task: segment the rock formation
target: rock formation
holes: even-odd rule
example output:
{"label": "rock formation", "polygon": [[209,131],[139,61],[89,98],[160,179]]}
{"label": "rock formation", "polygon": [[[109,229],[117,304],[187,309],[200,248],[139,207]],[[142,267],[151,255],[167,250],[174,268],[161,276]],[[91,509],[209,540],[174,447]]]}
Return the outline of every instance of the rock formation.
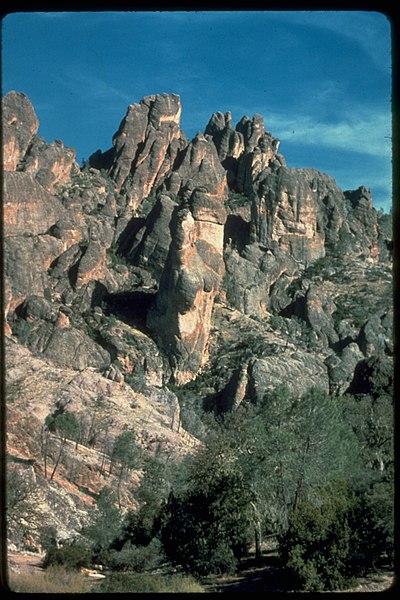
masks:
{"label": "rock formation", "polygon": [[[39,443],[34,434],[51,411],[67,408],[79,414],[83,424],[92,418],[99,394],[106,399],[105,411],[115,421],[109,439],[134,421],[142,444],[149,451],[188,452],[197,442],[182,426],[188,406],[179,405],[175,390],[191,390],[197,403],[217,412],[236,409],[241,403],[261,401],[266,391],[284,382],[300,397],[312,384],[336,396],[348,393],[373,393],[378,380],[390,389],[393,348],[392,335],[391,216],[376,213],[368,187],[343,192],[331,177],[314,169],[288,168],[278,150],[280,141],[265,129],[262,116],[244,117],[233,127],[231,113],[214,113],[205,129],[188,142],[180,127],[181,103],[178,95],[152,95],[130,106],[107,152],[96,151],[81,169],[75,161],[75,151],[56,141],[49,144],[38,136],[39,122],[26,95],[11,91],[3,100],[4,214],[4,301],[8,392],[12,406],[10,438],[21,456],[29,457]],[[33,414],[23,418],[30,443],[18,439],[18,426],[27,405]],[[100,484],[85,465],[80,484],[96,487]]]}
{"label": "rock formation", "polygon": [[172,240],[162,276],[155,306],[148,318],[148,324],[160,340],[163,346],[173,357],[176,382],[183,383],[192,378],[207,359],[207,345],[214,301],[224,273],[223,250],[224,227],[226,216],[224,201],[227,197],[227,188],[225,172],[218,160],[214,145],[199,133],[189,145],[179,168],[174,173],[176,183],[180,178],[180,187],[174,189],[175,193],[184,190],[184,206],[175,208],[170,227]]}
{"label": "rock formation", "polygon": [[123,190],[128,200],[130,208],[135,209],[143,198],[149,195],[153,187],[159,183],[171,169],[180,150],[186,146],[187,140],[179,128],[181,112],[180,96],[164,94],[144,97],[140,102],[129,106],[125,117],[122,121],[118,130],[113,137],[113,148],[104,155],[98,152],[89,159],[90,165],[106,167],[110,175],[115,182],[117,191]]}

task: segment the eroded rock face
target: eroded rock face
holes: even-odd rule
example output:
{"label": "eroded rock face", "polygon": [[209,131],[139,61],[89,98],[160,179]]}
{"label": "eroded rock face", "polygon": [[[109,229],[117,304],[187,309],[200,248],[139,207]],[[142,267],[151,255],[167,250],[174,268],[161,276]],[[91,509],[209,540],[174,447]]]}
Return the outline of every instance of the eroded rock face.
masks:
{"label": "eroded rock face", "polygon": [[302,263],[308,264],[325,255],[326,247],[338,238],[338,232],[345,218],[343,195],[332,178],[312,169],[290,169],[282,167],[275,172],[268,174],[260,184],[258,194],[253,203],[252,226],[252,239],[266,245],[276,244],[280,249]]}
{"label": "eroded rock face", "polygon": [[4,171],[23,171],[35,177],[41,186],[49,192],[53,192],[55,185],[69,181],[72,170],[77,170],[76,153],[72,148],[65,147],[59,139],[50,144],[36,135],[39,128],[39,122],[30,100],[23,94],[11,91],[3,99],[3,141]]}
{"label": "eroded rock face", "polygon": [[13,91],[4,96],[2,104],[3,118],[3,167],[5,171],[15,171],[21,162],[25,155],[34,135],[38,132],[39,123],[31,102],[25,94]]}
{"label": "eroded rock face", "polygon": [[207,359],[207,346],[214,300],[219,288],[224,271],[223,255],[223,228],[225,212],[221,198],[194,191],[192,195],[191,209],[187,208],[176,209],[171,222],[171,230],[172,240],[166,264],[160,282],[160,287],[155,306],[148,316],[148,324],[170,356],[176,381],[182,383],[192,379]]}
{"label": "eroded rock face", "polygon": [[278,154],[279,140],[265,130],[263,117],[257,113],[252,119],[244,115],[233,130],[231,112],[223,113],[217,112],[211,118],[205,130],[206,135],[211,137],[217,149],[220,160],[227,172],[227,176],[230,186],[234,189],[249,195],[253,193],[253,185],[258,175],[267,168],[274,168],[284,163],[283,157]]}
{"label": "eroded rock face", "polygon": [[[284,381],[289,387],[292,393],[298,397],[305,393],[310,387],[317,387],[329,393],[329,381],[327,369],[321,360],[316,357],[304,352],[297,351],[293,354],[291,353],[282,360],[283,356],[277,357],[270,357],[263,359],[254,359],[250,362],[248,371],[250,392],[249,393],[251,398],[255,401],[261,401],[267,390],[273,390]],[[287,377],[289,371],[291,375],[289,380]]]}
{"label": "eroded rock face", "polygon": [[63,248],[61,241],[49,235],[42,235],[38,236],[26,237],[21,236],[9,237],[4,240],[4,267],[5,275],[8,276],[12,283],[12,298],[9,311],[13,311],[18,305],[22,303],[27,296],[34,294],[39,295],[43,295],[46,289],[50,289],[50,282],[48,274],[48,270],[51,264],[61,253]]}
{"label": "eroded rock face", "polygon": [[[344,347],[348,341],[332,323],[333,304],[313,286],[294,296],[290,283],[301,276],[304,269],[327,255],[341,254],[387,260],[390,255],[390,232],[381,228],[368,188],[342,193],[332,178],[313,169],[288,169],[278,150],[280,141],[265,129],[262,116],[243,117],[234,129],[230,112],[213,114],[203,135],[199,132],[189,144],[180,129],[181,103],[178,95],[153,95],[131,105],[113,140],[113,147],[105,153],[95,152],[82,172],[76,165],[74,151],[64,147],[60,140],[49,145],[37,136],[38,122],[30,101],[23,94],[11,93],[4,99],[5,185],[5,268],[8,279],[7,316],[30,295],[43,296],[68,308],[56,326],[67,331],[72,322],[78,331],[80,314],[88,315],[106,299],[139,290],[144,294],[157,292],[155,302],[136,307],[133,293],[131,312],[139,311],[141,320],[149,325],[164,352],[169,355],[177,382],[189,381],[206,362],[211,318],[215,299],[261,320],[271,312],[291,314],[305,321],[322,347]],[[367,328],[351,338],[363,348],[370,347]],[[239,194],[239,205],[228,201],[229,189]],[[109,367],[116,377],[120,377],[121,367]],[[42,340],[51,333],[48,323],[42,332]]]}
{"label": "eroded rock face", "polygon": [[64,184],[70,180],[72,170],[77,169],[76,158],[76,152],[72,148],[66,147],[59,139],[49,145],[41,138],[36,136],[33,141],[24,159],[23,170],[28,173],[32,174],[45,189],[52,193],[57,184]]}
{"label": "eroded rock face", "polygon": [[154,331],[164,348],[170,354],[176,381],[183,382],[190,380],[207,360],[207,345],[214,299],[218,292],[224,271],[223,253],[224,227],[227,212],[224,203],[228,191],[225,172],[220,163],[214,145],[199,133],[189,145],[184,154],[181,164],[166,183],[167,189],[176,194],[183,194],[184,202],[174,210],[170,226],[172,239],[167,259],[160,281],[159,291],[154,309],[149,314],[148,325]]}
{"label": "eroded rock face", "polygon": [[88,160],[94,165],[105,165],[115,183],[117,190],[123,190],[128,199],[130,208],[135,209],[143,198],[149,195],[155,185],[159,183],[171,169],[179,151],[188,143],[180,128],[181,105],[179,96],[163,94],[144,97],[140,102],[129,106],[127,113],[113,139],[113,149],[104,155],[97,153]]}
{"label": "eroded rock face", "polygon": [[44,234],[62,217],[65,211],[59,199],[51,195],[29,174],[22,172],[5,172],[3,181],[4,185],[4,232],[6,237],[31,234],[32,235]]}
{"label": "eroded rock face", "polygon": [[156,279],[159,280],[163,271],[171,242],[170,222],[172,217],[172,214],[178,203],[168,196],[164,194],[158,198],[154,207],[139,230],[131,241],[125,247],[125,254],[132,263],[136,265],[150,270]]}

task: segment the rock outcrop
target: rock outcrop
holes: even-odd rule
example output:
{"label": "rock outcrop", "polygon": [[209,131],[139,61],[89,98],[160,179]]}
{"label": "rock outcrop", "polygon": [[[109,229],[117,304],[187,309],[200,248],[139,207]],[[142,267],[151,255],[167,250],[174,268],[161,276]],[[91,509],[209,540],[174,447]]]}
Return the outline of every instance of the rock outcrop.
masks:
{"label": "rock outcrop", "polygon": [[2,106],[3,124],[2,128],[3,144],[3,167],[5,171],[15,171],[21,163],[32,141],[38,130],[39,124],[36,114],[30,101],[25,94],[12,91],[3,97]]}
{"label": "rock outcrop", "polygon": [[[31,295],[44,296],[56,306],[59,324],[42,320],[37,348],[44,352],[53,336],[76,336],[91,311],[105,305],[131,324],[139,323],[148,328],[169,360],[175,381],[181,384],[193,378],[206,364],[213,309],[216,300],[260,320],[272,313],[304,322],[312,330],[314,342],[321,347],[345,349],[347,336],[334,324],[335,303],[314,284],[304,288],[292,287],[306,269],[328,256],[347,255],[375,261],[390,259],[390,241],[386,227],[382,229],[367,188],[342,193],[332,178],[313,169],[287,168],[276,138],[265,129],[262,115],[245,116],[233,127],[231,113],[214,113],[203,134],[199,132],[189,144],[180,127],[181,105],[179,95],[152,95],[130,105],[108,151],[94,153],[81,171],[75,163],[75,152],[58,141],[48,144],[37,135],[39,123],[32,106],[25,95],[12,92],[3,101],[5,176],[5,271],[8,278],[7,323],[23,318],[14,311]],[[112,367],[113,357],[92,362],[116,373],[125,373],[119,366]],[[364,351],[367,346],[367,333],[354,333],[351,339]],[[93,337],[101,338],[95,321]]]}
{"label": "rock outcrop", "polygon": [[95,167],[99,166],[107,169],[116,186],[117,191],[123,190],[131,209],[135,209],[143,198],[147,197],[155,186],[163,179],[172,168],[180,150],[187,146],[187,141],[180,128],[181,105],[179,96],[163,94],[144,97],[139,103],[131,104],[128,108],[127,113],[113,137],[113,148],[104,154],[98,152],[90,157],[89,163]]}
{"label": "rock outcrop", "polygon": [[148,325],[171,355],[176,382],[183,383],[192,379],[207,359],[207,346],[214,300],[218,292],[224,271],[223,252],[224,226],[226,219],[226,210],[224,204],[228,191],[225,172],[219,161],[214,145],[199,133],[186,150],[179,168],[173,174],[173,181],[166,184],[175,193],[184,195],[184,205],[175,209],[170,225],[172,240],[164,270],[160,280],[160,286],[154,309],[149,314]]}
{"label": "rock outcrop", "polygon": [[[390,393],[393,381],[391,217],[375,212],[368,188],[342,192],[331,177],[314,169],[287,168],[277,139],[265,129],[262,116],[244,117],[233,127],[231,113],[214,113],[205,130],[189,142],[180,128],[181,103],[178,95],[152,95],[130,106],[107,152],[96,151],[82,169],[75,163],[75,151],[56,141],[49,144],[37,135],[39,122],[27,96],[11,91],[3,100],[4,212],[4,304],[9,411],[8,452],[18,465],[25,464],[42,487],[42,503],[58,531],[81,528],[94,497],[104,485],[104,463],[111,462],[106,485],[115,484],[111,470],[113,440],[125,429],[132,429],[145,454],[180,457],[199,443],[182,425],[197,436],[206,429],[200,418],[201,408],[218,412],[236,410],[240,404],[261,402],[267,392],[284,382],[298,398],[313,385],[333,395]],[[53,483],[45,477],[40,435],[47,415],[57,412],[75,412],[82,428],[80,442],[68,445]],[[136,507],[133,491],[142,476],[133,469],[121,487],[121,502],[127,509]],[[65,518],[57,515],[57,505],[65,510]],[[57,439],[50,440],[56,456]]]}

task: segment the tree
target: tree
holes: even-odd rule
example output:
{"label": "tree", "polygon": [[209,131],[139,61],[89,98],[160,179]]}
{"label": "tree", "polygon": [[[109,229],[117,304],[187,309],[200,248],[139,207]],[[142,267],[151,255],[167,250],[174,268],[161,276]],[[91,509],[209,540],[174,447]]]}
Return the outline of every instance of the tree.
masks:
{"label": "tree", "polygon": [[[58,454],[49,480],[53,479],[60,462],[67,439],[70,439],[76,441],[79,439],[80,429],[79,423],[74,413],[66,412],[68,413],[62,413],[55,416],[51,415],[48,415],[45,420],[45,425],[48,430],[58,434],[60,439]],[[47,453],[47,442],[45,448],[45,453]]]}
{"label": "tree", "polygon": [[381,474],[385,478],[393,479],[394,455],[394,419],[393,398],[383,394],[376,398],[369,395],[362,395],[355,397],[347,395],[342,400],[344,418],[352,428],[359,441],[361,456],[366,467]]}
{"label": "tree", "polygon": [[9,466],[7,470],[6,505],[6,511],[8,535],[18,541],[24,541],[28,535],[39,528],[43,521],[43,515],[38,507],[40,500],[40,492],[33,473],[33,469],[17,469],[14,464],[15,469]]}
{"label": "tree", "polygon": [[261,537],[263,529],[278,534],[286,529],[293,510],[298,510],[303,498],[311,494],[317,496],[326,483],[341,477],[355,474],[360,469],[357,440],[352,430],[344,420],[339,402],[317,389],[311,389],[300,398],[296,398],[286,386],[278,386],[275,390],[269,391],[257,405],[243,403],[235,412],[224,416],[219,425],[207,438],[204,445],[194,459],[195,478],[205,486],[213,479],[213,474],[240,472],[251,493],[251,502],[257,555],[261,554]]}
{"label": "tree", "polygon": [[147,457],[144,459],[143,474],[139,487],[136,491],[135,496],[139,503],[139,510],[132,511],[128,511],[124,519],[122,536],[112,545],[117,551],[121,551],[125,544],[132,544],[146,547],[159,532],[160,528],[160,517],[163,505],[165,504],[170,488],[166,475],[166,464],[152,457]]}
{"label": "tree", "polygon": [[134,468],[138,463],[140,455],[140,451],[136,445],[135,432],[127,430],[120,434],[115,441],[112,452],[112,459],[120,463],[120,469],[118,479],[117,493],[118,497],[119,508],[121,508],[121,500],[120,491],[122,479],[125,470]]}
{"label": "tree", "polygon": [[302,498],[314,494],[318,495],[320,490],[326,483],[347,475],[356,473],[359,469],[357,441],[350,427],[344,421],[339,403],[321,390],[313,388],[308,391],[300,398],[295,398],[285,386],[279,386],[276,390],[267,393],[264,399],[250,415],[245,450],[241,452],[239,460],[243,472],[251,483],[259,503],[265,503],[267,521],[279,532],[287,527],[291,513],[299,508]]}
{"label": "tree", "polygon": [[287,574],[295,587],[307,591],[320,591],[330,589],[338,589],[349,583],[353,577],[363,575],[374,570],[376,564],[382,559],[387,561],[393,548],[393,541],[387,529],[385,521],[385,510],[368,489],[343,481],[328,484],[320,495],[318,502],[305,499],[297,511],[293,512],[289,520],[289,527],[279,540],[280,555]]}
{"label": "tree", "polygon": [[321,495],[320,500],[317,505],[305,498],[298,509],[290,515],[288,529],[280,536],[279,545],[280,558],[285,566],[285,571],[295,589],[300,589],[306,591],[320,591],[342,587],[346,580],[346,560],[349,552],[351,533],[347,517],[352,502],[351,491],[346,484],[336,484],[333,489],[329,485]]}
{"label": "tree", "polygon": [[87,538],[90,543],[97,560],[101,562],[107,562],[108,554],[113,542],[121,535],[122,527],[122,519],[121,514],[116,505],[117,500],[114,492],[108,487],[103,487],[97,498],[96,507],[93,509],[90,523],[83,530],[83,535]]}
{"label": "tree", "polygon": [[170,495],[161,532],[161,537],[167,557],[175,564],[179,564],[188,571],[200,575],[233,571],[237,564],[237,560],[247,552],[251,537],[252,519],[249,492],[240,474],[232,473],[215,479],[205,490],[197,487],[182,496]]}

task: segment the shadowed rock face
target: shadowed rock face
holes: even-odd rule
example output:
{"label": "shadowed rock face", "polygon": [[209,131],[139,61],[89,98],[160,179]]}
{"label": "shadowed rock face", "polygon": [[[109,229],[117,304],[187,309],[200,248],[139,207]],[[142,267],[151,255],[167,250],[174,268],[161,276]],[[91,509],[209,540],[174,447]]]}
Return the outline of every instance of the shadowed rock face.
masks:
{"label": "shadowed rock face", "polygon": [[5,172],[3,181],[4,189],[4,223],[5,231],[7,236],[14,236],[26,234],[36,235],[46,233],[55,222],[63,217],[65,211],[59,199],[51,195],[29,174],[22,172]]}

